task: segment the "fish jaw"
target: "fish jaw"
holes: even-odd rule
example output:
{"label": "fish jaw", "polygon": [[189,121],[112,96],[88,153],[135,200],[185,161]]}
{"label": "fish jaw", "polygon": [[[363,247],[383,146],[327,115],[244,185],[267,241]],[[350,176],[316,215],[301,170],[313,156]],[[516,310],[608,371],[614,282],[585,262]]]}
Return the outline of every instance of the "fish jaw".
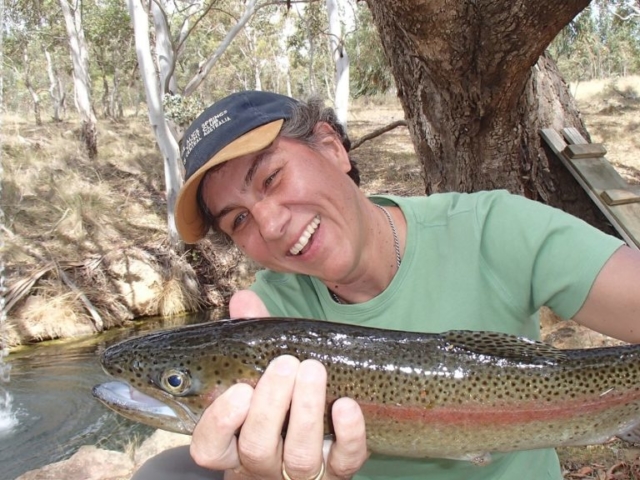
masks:
{"label": "fish jaw", "polygon": [[137,390],[126,383],[117,381],[113,381],[94,386],[92,392],[93,396],[115,412],[133,421],[143,423],[152,427],[183,434],[191,435],[196,423],[190,416],[178,415],[173,408],[161,401]]}

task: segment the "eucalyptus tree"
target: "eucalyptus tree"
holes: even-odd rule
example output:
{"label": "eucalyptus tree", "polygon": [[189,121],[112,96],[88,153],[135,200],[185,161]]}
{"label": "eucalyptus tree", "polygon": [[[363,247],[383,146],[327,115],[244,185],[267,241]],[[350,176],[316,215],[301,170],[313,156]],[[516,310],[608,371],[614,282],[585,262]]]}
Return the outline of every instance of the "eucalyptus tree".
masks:
{"label": "eucalyptus tree", "polygon": [[[180,113],[180,103],[189,109],[195,104],[190,99],[209,74],[231,44],[258,9],[275,4],[269,1],[247,0],[243,3],[221,0],[209,0],[203,3],[179,0],[168,2],[164,0],[126,0],[134,27],[136,51],[141,77],[144,84],[151,125],[164,161],[169,240],[175,247],[180,248],[181,244],[174,222],[175,199],[182,182],[182,166],[180,160],[179,144],[182,128],[191,116]],[[196,49],[200,59],[197,65],[183,62],[184,51],[189,51],[188,41],[200,27],[207,29],[212,28],[213,14],[219,18],[233,19],[221,38],[213,44],[210,38],[203,44],[198,44]],[[177,65],[188,66],[187,71],[183,73],[184,87],[180,86],[177,71]],[[167,105],[172,105],[172,115],[168,114]],[[149,30],[150,18],[153,25],[153,34]],[[150,41],[151,35],[155,40],[153,48]],[[285,1],[277,3],[286,5]]]}
{"label": "eucalyptus tree", "polygon": [[355,98],[366,96],[373,96],[386,93],[395,87],[394,80],[389,63],[385,56],[379,36],[371,16],[371,12],[365,3],[358,2],[355,9],[354,26],[353,33],[347,37],[347,48],[352,54],[352,60],[350,64],[350,71],[351,95]]}
{"label": "eucalyptus tree", "polygon": [[[5,67],[14,73],[13,77],[20,79],[23,87],[28,91],[36,123],[42,123],[42,109],[49,104],[41,93],[49,82],[48,89],[53,109],[52,116],[55,121],[60,120],[64,105],[65,89],[62,73],[66,66],[62,52],[62,48],[66,41],[66,33],[63,25],[59,22],[60,10],[59,5],[53,0],[34,1],[30,0],[11,0],[6,3],[4,22],[4,51],[3,62]],[[11,101],[13,102],[20,95],[11,95]],[[8,84],[4,88],[19,88]],[[45,69],[35,66],[46,65]]]}
{"label": "eucalyptus tree", "polygon": [[133,31],[126,5],[120,0],[101,0],[96,2],[85,1],[84,8],[86,13],[84,27],[92,61],[97,68],[102,81],[101,97],[102,111],[104,116],[118,119],[123,115],[123,104],[121,92],[122,84],[126,77],[127,72],[133,70],[136,65],[135,51],[133,43]]}
{"label": "eucalyptus tree", "polygon": [[329,46],[335,66],[335,88],[334,101],[337,118],[346,128],[347,124],[347,117],[350,92],[349,76],[349,67],[350,63],[346,45],[346,26],[343,17],[345,13],[340,11],[347,6],[347,1],[331,0],[326,0],[326,5],[328,17],[328,26]]}
{"label": "eucalyptus tree", "polygon": [[73,66],[73,78],[76,107],[80,115],[82,124],[82,136],[89,158],[95,158],[98,152],[97,143],[97,121],[92,108],[91,95],[91,79],[89,71],[89,53],[84,31],[81,0],[59,0],[67,32],[70,53]]}
{"label": "eucalyptus tree", "polygon": [[563,2],[552,0],[476,0],[472,2],[450,2],[443,0],[367,0],[393,74],[415,149],[423,166],[426,194],[452,190],[466,192],[484,189],[506,188],[516,193],[554,205],[585,219],[604,229],[609,228],[586,194],[556,157],[545,148],[538,133],[541,128],[574,127],[588,135],[570,94],[555,65],[545,53],[545,49],[562,28],[589,4],[589,0],[574,0]]}
{"label": "eucalyptus tree", "polygon": [[[297,89],[297,93],[319,94],[319,84],[322,79],[326,64],[333,61],[329,51],[327,39],[327,20],[328,16],[325,2],[312,2],[301,6],[293,4],[292,9],[295,20],[294,32],[289,38],[289,47],[292,51],[291,57],[293,68],[307,68],[305,87]],[[329,87],[326,94],[331,98],[333,88]]]}

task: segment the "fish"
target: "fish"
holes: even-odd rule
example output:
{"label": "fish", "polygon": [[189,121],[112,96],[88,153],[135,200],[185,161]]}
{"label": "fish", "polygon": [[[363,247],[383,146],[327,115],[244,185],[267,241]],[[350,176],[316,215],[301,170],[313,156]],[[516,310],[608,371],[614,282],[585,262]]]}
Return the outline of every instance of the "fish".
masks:
{"label": "fish", "polygon": [[341,397],[350,397],[358,403],[365,418],[367,445],[371,452],[402,457],[467,460],[480,464],[490,461],[491,453],[603,443],[615,436],[634,443],[640,442],[640,345],[564,350],[538,341],[499,332],[455,330],[438,333],[420,333],[389,330],[300,318],[246,318],[203,323],[154,332],[107,347],[101,357],[102,368],[116,380],[95,386],[92,394],[108,407],[127,418],[158,428],[190,435],[204,410],[227,389],[240,381],[255,386],[271,360],[283,354],[320,361],[327,369],[327,407],[325,413],[326,434],[331,434],[330,410],[332,402]]}

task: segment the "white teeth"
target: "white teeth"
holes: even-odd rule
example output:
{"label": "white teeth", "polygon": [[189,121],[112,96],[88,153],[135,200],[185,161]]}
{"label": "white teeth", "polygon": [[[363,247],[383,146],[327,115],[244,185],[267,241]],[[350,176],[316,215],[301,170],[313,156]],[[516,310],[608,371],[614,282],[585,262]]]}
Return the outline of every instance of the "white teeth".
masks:
{"label": "white teeth", "polygon": [[305,230],[296,243],[288,252],[292,255],[297,255],[307,244],[310,238],[316,230],[320,222],[320,217],[316,216],[310,223]]}

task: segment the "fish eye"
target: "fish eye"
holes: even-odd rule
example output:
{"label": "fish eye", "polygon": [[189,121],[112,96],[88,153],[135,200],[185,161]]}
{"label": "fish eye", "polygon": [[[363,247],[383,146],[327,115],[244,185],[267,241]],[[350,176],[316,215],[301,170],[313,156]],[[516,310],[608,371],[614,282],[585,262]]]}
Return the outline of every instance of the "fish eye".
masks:
{"label": "fish eye", "polygon": [[162,373],[161,382],[161,387],[168,393],[175,395],[183,395],[187,394],[191,385],[191,380],[188,372],[175,369],[169,369]]}

